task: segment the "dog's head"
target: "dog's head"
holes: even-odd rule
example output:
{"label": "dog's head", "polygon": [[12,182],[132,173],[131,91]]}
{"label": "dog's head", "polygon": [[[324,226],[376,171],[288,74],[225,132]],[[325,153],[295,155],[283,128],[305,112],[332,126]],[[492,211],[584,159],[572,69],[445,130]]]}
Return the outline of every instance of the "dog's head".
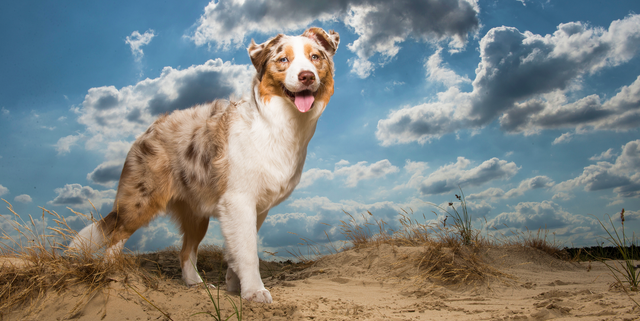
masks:
{"label": "dog's head", "polygon": [[258,73],[260,99],[268,104],[275,95],[281,97],[296,107],[298,111],[305,113],[318,104],[322,104],[322,108],[326,106],[334,90],[334,67],[332,58],[336,51],[339,43],[339,35],[332,30],[328,33],[320,28],[309,28],[301,36],[288,36],[280,34],[261,44],[256,44],[253,40],[248,48],[250,58]]}

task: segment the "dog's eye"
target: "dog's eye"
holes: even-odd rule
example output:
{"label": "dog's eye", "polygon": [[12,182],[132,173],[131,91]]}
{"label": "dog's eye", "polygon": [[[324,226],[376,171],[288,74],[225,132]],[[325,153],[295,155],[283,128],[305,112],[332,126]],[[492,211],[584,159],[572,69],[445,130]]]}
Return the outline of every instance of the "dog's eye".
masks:
{"label": "dog's eye", "polygon": [[314,53],[311,57],[312,60],[318,60],[319,58],[319,56],[315,54]]}
{"label": "dog's eye", "polygon": [[289,61],[288,58],[284,57],[279,60],[281,63],[285,63]]}

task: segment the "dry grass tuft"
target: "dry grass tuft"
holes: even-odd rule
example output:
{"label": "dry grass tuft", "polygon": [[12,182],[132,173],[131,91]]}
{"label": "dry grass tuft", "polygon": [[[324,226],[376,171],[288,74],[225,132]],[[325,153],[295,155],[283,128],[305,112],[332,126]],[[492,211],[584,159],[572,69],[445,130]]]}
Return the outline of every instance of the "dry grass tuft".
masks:
{"label": "dry grass tuft", "polygon": [[[84,293],[69,313],[69,318],[79,312],[87,302],[112,282],[120,281],[126,283],[133,278],[153,288],[158,280],[141,270],[133,255],[123,255],[116,257],[112,263],[88,253],[69,252],[66,244],[77,234],[68,224],[65,218],[55,212],[42,208],[42,215],[40,223],[30,215],[27,223],[13,209],[10,203],[3,199],[8,204],[7,208],[14,216],[6,220],[11,227],[9,231],[0,228],[1,235],[0,250],[0,317],[19,307],[34,313],[38,303],[50,290],[58,293],[73,286],[80,285],[85,287]],[[51,216],[57,227],[46,227],[45,220]],[[80,213],[73,212],[79,215],[86,216]]]}
{"label": "dry grass tuft", "polygon": [[[456,225],[447,227],[443,222],[429,223],[422,223],[415,217],[413,211],[403,211],[399,215],[400,228],[396,230],[389,228],[388,224],[382,220],[377,220],[370,212],[360,215],[362,219],[358,220],[350,214],[345,212],[350,219],[341,222],[340,230],[356,249],[379,246],[383,244],[398,246],[422,247],[422,251],[417,254],[407,256],[401,259],[395,266],[399,275],[411,275],[419,284],[429,281],[444,284],[460,284],[471,285],[484,282],[494,278],[510,277],[486,264],[482,258],[482,249],[489,245],[480,235],[479,231],[467,230],[466,234],[462,234]],[[427,218],[423,214],[422,219],[427,222]]]}

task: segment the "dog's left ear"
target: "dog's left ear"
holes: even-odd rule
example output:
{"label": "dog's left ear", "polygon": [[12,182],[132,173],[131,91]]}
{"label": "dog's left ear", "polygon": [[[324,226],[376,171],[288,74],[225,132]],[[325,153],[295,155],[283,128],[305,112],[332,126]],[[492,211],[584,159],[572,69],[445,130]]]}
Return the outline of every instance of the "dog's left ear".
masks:
{"label": "dog's left ear", "polygon": [[279,42],[283,35],[280,34],[272,38],[261,44],[256,44],[253,38],[247,50],[251,60],[260,78],[261,78],[264,72],[264,69],[269,58],[269,55],[272,47]]}
{"label": "dog's left ear", "polygon": [[339,34],[333,30],[330,30],[328,33],[321,28],[313,27],[306,30],[301,36],[307,37],[313,40],[319,44],[332,56],[334,55],[338,47],[340,40]]}

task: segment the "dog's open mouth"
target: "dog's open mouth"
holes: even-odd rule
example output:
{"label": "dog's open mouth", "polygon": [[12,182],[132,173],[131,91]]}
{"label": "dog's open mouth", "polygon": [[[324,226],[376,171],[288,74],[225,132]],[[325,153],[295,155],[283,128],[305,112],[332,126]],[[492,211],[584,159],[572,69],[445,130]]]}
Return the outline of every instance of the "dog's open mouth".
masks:
{"label": "dog's open mouth", "polygon": [[298,92],[294,93],[288,90],[283,86],[282,87],[283,91],[296,106],[299,111],[303,113],[308,112],[313,106],[314,100],[315,100],[313,92],[309,90],[305,90]]}

